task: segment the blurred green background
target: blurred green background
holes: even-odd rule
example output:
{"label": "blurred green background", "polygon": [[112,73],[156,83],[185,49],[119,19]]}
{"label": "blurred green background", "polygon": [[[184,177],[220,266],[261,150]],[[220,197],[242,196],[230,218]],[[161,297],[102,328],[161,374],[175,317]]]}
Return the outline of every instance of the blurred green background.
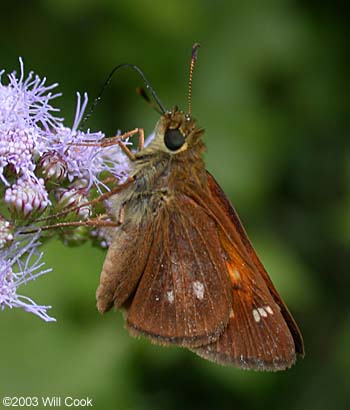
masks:
{"label": "blurred green background", "polygon": [[[339,2],[293,1],[211,1],[207,0],[147,1],[42,0],[1,2],[0,31],[0,66],[8,72],[18,68],[18,57],[23,56],[27,72],[32,69],[51,83],[58,81],[64,96],[56,102],[70,126],[73,122],[77,91],[87,91],[92,99],[98,92],[108,74],[116,64],[127,62],[141,65],[166,108],[176,104],[186,108],[189,57],[192,43],[196,40],[202,44],[194,79],[193,112],[206,131],[207,165],[234,203],[259,254],[277,287],[299,324],[305,340],[306,357],[288,371],[274,374],[249,372],[213,365],[180,348],[162,348],[128,336],[120,313],[111,312],[101,317],[95,309],[95,292],[105,252],[87,245],[73,249],[54,242],[45,247],[47,264],[55,270],[22,291],[42,304],[50,304],[57,323],[45,323],[19,309],[0,313],[0,395],[92,397],[95,409],[328,409],[346,409],[350,402],[349,260],[349,201],[346,197],[349,182],[348,125],[349,94],[348,57],[344,51],[348,40],[346,13]],[[135,93],[135,87],[143,84],[134,72],[122,71],[116,76],[87,126],[111,134],[143,126],[149,134],[158,117]]]}

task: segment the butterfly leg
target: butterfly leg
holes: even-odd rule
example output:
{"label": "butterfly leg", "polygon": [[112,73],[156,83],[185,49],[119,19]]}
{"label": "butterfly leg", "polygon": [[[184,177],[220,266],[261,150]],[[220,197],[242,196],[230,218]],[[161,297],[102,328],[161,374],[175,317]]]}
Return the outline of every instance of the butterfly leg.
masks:
{"label": "butterfly leg", "polygon": [[105,148],[110,146],[119,145],[120,147],[132,162],[136,159],[135,155],[126,145],[123,141],[132,136],[139,134],[138,152],[144,148],[144,130],[141,128],[136,128],[121,135],[113,137],[105,138],[102,140],[95,143],[88,142],[70,143],[67,145],[74,146],[97,147]]}
{"label": "butterfly leg", "polygon": [[138,152],[139,152],[144,149],[144,140],[145,142],[144,134],[144,130],[141,128],[139,128],[139,135],[138,148]]}
{"label": "butterfly leg", "polygon": [[95,227],[118,227],[121,223],[103,219],[109,216],[106,215],[101,215],[96,218],[90,218],[86,220],[81,221],[65,222],[56,223],[56,224],[42,226],[35,229],[21,231],[20,234],[30,234],[35,233],[39,231],[44,231],[52,229],[72,227],[86,226]]}
{"label": "butterfly leg", "polygon": [[[137,128],[134,130],[130,131],[131,135],[139,134],[137,152],[140,152],[144,147],[144,130],[141,128]],[[131,161],[135,161],[136,157],[134,153],[120,140],[117,142],[120,147],[128,157]]]}
{"label": "butterfly leg", "polygon": [[85,202],[84,204],[68,208],[61,212],[43,218],[39,218],[34,222],[40,222],[58,218],[66,215],[70,213],[71,212],[78,211],[82,208],[93,205],[95,205],[106,200],[110,197],[120,192],[132,183],[135,180],[131,177],[130,177],[122,184],[118,185],[107,192],[88,202]]}
{"label": "butterfly leg", "polygon": [[117,222],[118,220],[118,226],[122,225],[124,223],[125,219],[125,210],[124,206],[121,206],[119,210],[118,217]]}
{"label": "butterfly leg", "polygon": [[142,128],[136,128],[134,129],[129,131],[123,134],[114,136],[115,137],[108,137],[104,138],[101,140],[94,143],[89,141],[85,142],[71,143],[67,144],[71,146],[103,147],[107,147],[115,145],[124,140],[137,134],[138,133],[142,134],[140,138],[144,137],[144,132]]}
{"label": "butterfly leg", "polygon": [[74,143],[75,142],[68,143],[69,146],[76,146],[97,147],[101,147],[103,148],[111,146],[116,145],[121,141],[122,141],[138,133],[140,128],[136,128],[132,130],[120,135],[117,135],[113,137],[108,137],[104,138],[100,141],[92,142],[91,141]]}

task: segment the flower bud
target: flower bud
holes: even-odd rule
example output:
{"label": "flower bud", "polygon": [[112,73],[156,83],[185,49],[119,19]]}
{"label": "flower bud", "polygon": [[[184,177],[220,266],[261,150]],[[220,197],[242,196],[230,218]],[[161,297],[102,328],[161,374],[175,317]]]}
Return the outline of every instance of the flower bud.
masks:
{"label": "flower bud", "polygon": [[7,244],[13,241],[13,228],[10,223],[10,222],[6,220],[1,216],[0,217],[0,249],[4,247]]}
{"label": "flower bud", "polygon": [[36,213],[44,211],[50,203],[46,189],[45,190],[44,180],[40,178],[36,180],[32,178],[27,179],[21,176],[17,181],[17,183],[8,188],[5,193],[5,201],[9,209],[15,216],[27,218]]}
{"label": "flower bud", "polygon": [[65,179],[67,174],[67,164],[63,159],[58,153],[54,151],[50,151],[43,154],[39,162],[38,166],[41,173],[45,180],[51,180],[57,182],[59,182]]}
{"label": "flower bud", "polygon": [[[64,189],[63,188],[58,190],[57,195],[57,201],[58,199],[57,205],[60,210],[64,210],[68,208],[74,208],[82,205],[88,201],[86,194],[85,190],[72,188]],[[74,211],[73,212],[78,215],[84,219],[87,219],[90,215],[90,207],[86,205],[85,207],[81,207]]]}

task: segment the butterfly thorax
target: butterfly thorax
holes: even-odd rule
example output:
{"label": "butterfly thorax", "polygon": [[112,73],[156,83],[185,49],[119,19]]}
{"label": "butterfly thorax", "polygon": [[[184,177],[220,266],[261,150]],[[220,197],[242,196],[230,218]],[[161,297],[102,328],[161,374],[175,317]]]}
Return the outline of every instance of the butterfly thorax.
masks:
{"label": "butterfly thorax", "polygon": [[205,147],[201,137],[204,131],[197,127],[195,120],[186,114],[175,109],[164,114],[156,124],[153,140],[143,149],[136,154],[136,159],[131,163],[132,169],[130,176],[134,178],[134,182],[121,193],[112,198],[112,208],[116,218],[122,209],[124,222],[131,220],[139,222],[145,217],[158,212],[161,207],[165,205],[170,206],[172,201],[176,201],[176,196],[183,194],[188,187],[199,190],[207,189],[206,171],[202,155]]}

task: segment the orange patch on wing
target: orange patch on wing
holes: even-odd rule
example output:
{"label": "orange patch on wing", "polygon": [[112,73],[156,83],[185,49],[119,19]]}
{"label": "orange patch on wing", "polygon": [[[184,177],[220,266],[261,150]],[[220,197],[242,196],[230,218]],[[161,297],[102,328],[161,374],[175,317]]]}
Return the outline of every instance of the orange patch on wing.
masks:
{"label": "orange patch on wing", "polygon": [[229,260],[227,261],[226,262],[226,266],[232,283],[235,288],[239,287],[242,281],[242,277],[237,267],[237,265],[230,260]]}

